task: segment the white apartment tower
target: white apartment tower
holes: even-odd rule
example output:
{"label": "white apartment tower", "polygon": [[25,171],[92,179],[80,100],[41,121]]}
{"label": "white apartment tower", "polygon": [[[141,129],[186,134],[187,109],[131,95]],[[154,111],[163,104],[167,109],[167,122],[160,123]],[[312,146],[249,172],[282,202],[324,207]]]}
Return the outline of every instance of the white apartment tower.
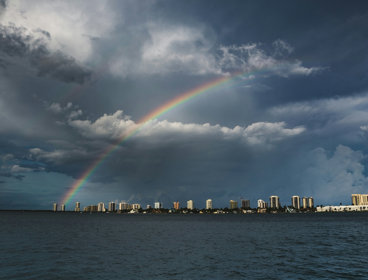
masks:
{"label": "white apartment tower", "polygon": [[187,209],[192,210],[194,209],[194,204],[193,200],[189,200],[188,202],[187,200]]}
{"label": "white apartment tower", "polygon": [[157,209],[161,209],[162,207],[162,203],[160,202],[155,202],[154,204],[154,208]]}
{"label": "white apartment tower", "polygon": [[300,209],[300,196],[294,195],[291,200],[292,200],[292,207],[295,209]]}
{"label": "white apartment tower", "polygon": [[213,209],[212,199],[207,199],[206,202],[206,209],[208,210]]}
{"label": "white apartment tower", "polygon": [[270,196],[270,208],[274,209],[278,209],[280,208],[280,204],[279,197],[274,195],[272,196]]}

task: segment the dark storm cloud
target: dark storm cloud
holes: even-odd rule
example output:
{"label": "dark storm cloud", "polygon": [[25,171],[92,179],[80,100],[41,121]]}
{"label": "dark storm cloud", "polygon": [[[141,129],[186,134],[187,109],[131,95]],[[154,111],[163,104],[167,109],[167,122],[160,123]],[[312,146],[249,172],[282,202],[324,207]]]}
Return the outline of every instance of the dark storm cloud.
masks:
{"label": "dark storm cloud", "polygon": [[[36,68],[39,76],[50,76],[61,81],[66,82],[82,83],[91,76],[91,72],[78,64],[75,59],[59,51],[52,52],[48,49],[46,44],[42,38],[37,38],[31,35],[27,34],[27,30],[13,25],[5,26],[0,24],[0,51],[4,60],[8,63],[12,57],[17,57],[26,58],[34,68]],[[41,32],[48,38],[49,38],[49,33]]]}

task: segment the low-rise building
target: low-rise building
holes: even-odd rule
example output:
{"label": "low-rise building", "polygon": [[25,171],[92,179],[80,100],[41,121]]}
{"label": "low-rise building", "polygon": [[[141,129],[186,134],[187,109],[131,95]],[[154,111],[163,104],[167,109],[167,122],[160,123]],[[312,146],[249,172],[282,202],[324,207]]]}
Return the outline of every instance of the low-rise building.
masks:
{"label": "low-rise building", "polygon": [[368,205],[341,205],[337,206],[317,206],[316,209],[317,212],[345,212],[364,211],[368,211]]}
{"label": "low-rise building", "polygon": [[162,207],[162,203],[160,202],[155,202],[154,204],[154,208],[157,209],[161,209]]}

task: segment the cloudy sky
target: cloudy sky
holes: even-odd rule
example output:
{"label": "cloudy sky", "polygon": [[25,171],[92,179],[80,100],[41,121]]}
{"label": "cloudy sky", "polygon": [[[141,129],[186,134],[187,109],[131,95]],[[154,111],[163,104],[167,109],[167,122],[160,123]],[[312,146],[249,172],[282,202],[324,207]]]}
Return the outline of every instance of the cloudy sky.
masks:
{"label": "cloudy sky", "polygon": [[59,1],[0,0],[0,209],[50,209],[53,202],[59,201],[73,184],[104,151],[144,116],[171,99],[210,81],[241,72],[245,74],[219,87],[213,88],[147,123],[141,131],[120,145],[99,167],[66,206],[72,208],[76,200],[84,205],[112,201],[124,201],[146,204],[161,200],[167,208],[177,199],[183,204],[193,198],[196,207],[202,208],[206,198],[212,198],[216,207],[225,207],[230,199],[250,198],[253,208],[259,198],[267,200],[270,195],[279,195],[282,204],[290,204],[291,195],[314,196],[316,204],[350,203],[351,193],[368,193],[368,23],[368,3],[363,1],[279,1]]}

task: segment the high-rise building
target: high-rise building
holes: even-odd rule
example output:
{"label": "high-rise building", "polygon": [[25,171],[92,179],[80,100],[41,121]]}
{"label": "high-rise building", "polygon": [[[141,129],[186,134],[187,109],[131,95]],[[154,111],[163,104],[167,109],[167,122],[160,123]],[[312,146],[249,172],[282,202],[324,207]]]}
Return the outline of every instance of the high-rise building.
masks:
{"label": "high-rise building", "polygon": [[129,204],[129,203],[122,201],[124,202],[120,202],[119,205],[119,209],[120,211],[125,210],[130,210],[132,209],[132,205]]}
{"label": "high-rise building", "polygon": [[108,205],[108,211],[111,212],[115,212],[116,210],[116,206],[115,202],[109,202]]}
{"label": "high-rise building", "polygon": [[65,212],[65,204],[61,204],[61,211],[64,212]]}
{"label": "high-rise building", "polygon": [[238,202],[233,200],[230,200],[229,205],[230,203],[230,209],[237,209],[238,207]]}
{"label": "high-rise building", "polygon": [[260,199],[257,201],[257,208],[258,208],[262,209],[267,208],[267,204],[264,200]]}
{"label": "high-rise building", "polygon": [[352,194],[352,204],[355,205],[368,205],[368,194]]}
{"label": "high-rise building", "polygon": [[307,209],[308,207],[308,198],[307,197],[303,197],[302,200],[302,207],[303,209]]}
{"label": "high-rise building", "polygon": [[141,205],[137,203],[133,204],[132,203],[132,208],[133,210],[137,210],[141,209]]}
{"label": "high-rise building", "polygon": [[80,202],[76,202],[75,211],[76,212],[80,212],[81,210],[80,206]]}
{"label": "high-rise building", "polygon": [[314,201],[313,197],[309,197],[308,200],[308,207],[310,208],[314,208]]}
{"label": "high-rise building", "polygon": [[54,212],[58,211],[58,204],[57,203],[53,203],[53,210]]}
{"label": "high-rise building", "polygon": [[160,202],[155,202],[154,204],[154,208],[157,209],[161,209],[162,207],[162,203]]}
{"label": "high-rise building", "polygon": [[292,207],[295,209],[300,209],[300,196],[294,195],[294,197],[293,195],[291,199],[292,201]]}
{"label": "high-rise building", "polygon": [[244,209],[250,209],[250,200],[246,200],[242,199],[241,202],[241,208]]}
{"label": "high-rise building", "polygon": [[207,199],[206,202],[206,209],[208,210],[213,209],[212,199]]}
{"label": "high-rise building", "polygon": [[280,204],[279,197],[274,195],[272,196],[270,196],[270,208],[274,209],[278,209],[280,208]]}
{"label": "high-rise building", "polygon": [[151,205],[147,204],[146,207],[146,209],[151,209],[152,208]]}
{"label": "high-rise building", "polygon": [[179,210],[179,202],[177,201],[175,202],[173,202],[173,207],[175,210]]}
{"label": "high-rise building", "polygon": [[192,210],[194,209],[194,204],[193,200],[189,200],[188,202],[187,200],[187,209]]}
{"label": "high-rise building", "polygon": [[99,202],[101,203],[98,203],[98,212],[105,212],[105,210],[106,210],[103,202]]}

